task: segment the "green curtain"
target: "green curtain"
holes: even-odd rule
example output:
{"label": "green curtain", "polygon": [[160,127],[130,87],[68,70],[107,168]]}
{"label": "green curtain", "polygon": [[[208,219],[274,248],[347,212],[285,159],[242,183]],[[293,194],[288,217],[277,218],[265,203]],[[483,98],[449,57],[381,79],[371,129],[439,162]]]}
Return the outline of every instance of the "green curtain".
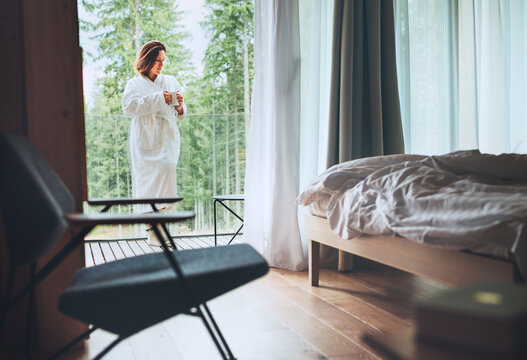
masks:
{"label": "green curtain", "polygon": [[[382,155],[404,153],[404,146],[396,68],[394,19],[393,0],[335,0],[330,95],[329,133],[327,166],[359,158]],[[324,266],[335,265],[337,253],[334,249],[321,246],[321,261]],[[351,269],[353,259],[342,251],[339,254],[339,270],[345,271]]]}
{"label": "green curtain", "polygon": [[333,54],[331,76],[328,157],[328,167],[338,163],[358,158],[381,155],[404,153],[404,147],[396,68],[393,0],[336,0],[334,11]]}

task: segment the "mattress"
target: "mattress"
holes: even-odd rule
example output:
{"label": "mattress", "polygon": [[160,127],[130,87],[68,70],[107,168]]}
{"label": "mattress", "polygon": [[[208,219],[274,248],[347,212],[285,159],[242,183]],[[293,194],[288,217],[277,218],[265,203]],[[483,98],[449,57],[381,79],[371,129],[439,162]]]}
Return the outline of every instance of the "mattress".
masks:
{"label": "mattress", "polygon": [[398,235],[419,243],[441,248],[456,250],[466,250],[507,259],[527,258],[523,249],[527,241],[527,155],[515,154],[494,155],[481,153],[477,150],[455,152],[441,156],[395,155],[359,159],[336,165],[314,179],[298,198],[298,203],[308,207],[311,214],[327,218],[331,229],[344,240],[365,234]]}

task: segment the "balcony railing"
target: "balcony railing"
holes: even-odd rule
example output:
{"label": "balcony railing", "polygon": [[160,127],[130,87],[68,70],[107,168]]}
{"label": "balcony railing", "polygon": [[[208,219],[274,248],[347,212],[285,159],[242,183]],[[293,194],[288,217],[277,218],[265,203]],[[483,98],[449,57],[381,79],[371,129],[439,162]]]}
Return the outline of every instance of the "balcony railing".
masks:
{"label": "balcony railing", "polygon": [[[220,194],[243,193],[245,169],[245,114],[233,115],[188,115],[184,121],[178,123],[181,139],[181,152],[177,167],[178,179],[178,195],[184,199],[176,208],[180,210],[195,210],[196,216],[192,222],[175,225],[172,230],[175,235],[213,234],[214,217],[212,196]],[[132,197],[132,190],[128,140],[130,120],[122,115],[86,115],[86,139],[88,186],[89,198],[120,197]],[[92,232],[91,238],[109,239],[136,238],[145,236],[141,226],[120,227],[101,227]],[[228,233],[235,231],[240,223],[227,210],[218,208],[217,220],[219,232]],[[243,202],[238,202],[234,205],[236,213],[243,213]],[[133,210],[128,207],[115,207],[114,212],[129,212]],[[85,211],[99,211],[86,206]]]}

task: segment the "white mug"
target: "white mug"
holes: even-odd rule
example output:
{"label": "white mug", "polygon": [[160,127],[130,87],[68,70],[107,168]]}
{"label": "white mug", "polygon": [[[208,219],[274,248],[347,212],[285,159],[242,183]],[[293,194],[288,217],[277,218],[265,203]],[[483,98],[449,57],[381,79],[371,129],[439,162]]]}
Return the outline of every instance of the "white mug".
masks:
{"label": "white mug", "polygon": [[174,92],[170,92],[171,96],[172,96],[171,105],[171,106],[175,106],[174,107],[178,105],[177,98],[177,94],[178,92],[181,93],[181,90],[178,90]]}

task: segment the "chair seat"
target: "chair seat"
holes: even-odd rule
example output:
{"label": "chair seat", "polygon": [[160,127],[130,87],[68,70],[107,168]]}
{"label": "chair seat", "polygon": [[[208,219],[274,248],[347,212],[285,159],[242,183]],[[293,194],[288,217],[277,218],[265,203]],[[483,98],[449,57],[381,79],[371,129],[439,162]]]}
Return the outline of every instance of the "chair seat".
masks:
{"label": "chair seat", "polygon": [[166,254],[158,253],[143,255],[116,261],[94,267],[81,269],[76,272],[71,285],[59,298],[59,310],[64,313],[85,323],[89,323],[116,334],[128,336],[170,317],[174,316],[268,273],[268,266],[264,258],[250,246],[246,244],[171,252],[179,262],[195,301],[190,304],[188,294],[184,292],[182,284],[169,263]]}

